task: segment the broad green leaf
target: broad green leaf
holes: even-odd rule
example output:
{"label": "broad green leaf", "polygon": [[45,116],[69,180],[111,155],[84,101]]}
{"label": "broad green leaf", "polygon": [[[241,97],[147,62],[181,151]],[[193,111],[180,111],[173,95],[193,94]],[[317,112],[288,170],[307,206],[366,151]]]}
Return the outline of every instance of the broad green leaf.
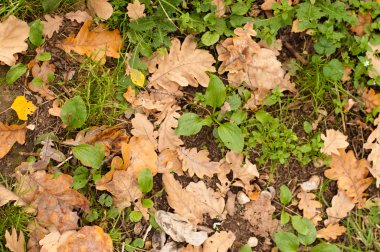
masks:
{"label": "broad green leaf", "polygon": [[252,250],[250,246],[249,245],[246,245],[242,246],[239,250],[239,252],[252,252]]}
{"label": "broad green leaf", "polygon": [[316,239],[316,234],[317,232],[315,227],[311,220],[307,218],[298,216],[292,216],[292,225],[294,229],[298,232],[298,236],[299,240],[302,244],[307,245],[312,244]]}
{"label": "broad green leaf", "polygon": [[50,12],[58,8],[62,0],[41,0],[41,3],[44,10],[44,12]]}
{"label": "broad green leaf", "polygon": [[236,110],[240,108],[242,102],[240,96],[241,95],[239,95],[235,93],[236,94],[233,94],[227,97],[226,101],[228,102],[232,111]]}
{"label": "broad green leaf", "polygon": [[280,216],[280,221],[281,225],[283,225],[289,222],[290,218],[290,216],[287,212],[286,213],[283,209]]}
{"label": "broad green leaf", "polygon": [[312,124],[310,122],[306,121],[304,121],[303,126],[304,131],[308,134],[312,132],[313,128],[312,129]]}
{"label": "broad green leaf", "polygon": [[327,243],[321,243],[313,247],[310,251],[311,252],[339,252],[341,251],[336,245]]}
{"label": "broad green leaf", "polygon": [[10,68],[6,75],[6,83],[8,84],[12,84],[18,79],[26,72],[27,68],[27,66],[23,64],[20,63],[15,65]]}
{"label": "broad green leaf", "polygon": [[223,124],[218,127],[218,134],[220,138],[227,148],[239,153],[243,151],[244,143],[244,139],[243,134],[240,128],[236,125],[229,122]]}
{"label": "broad green leaf", "polygon": [[133,222],[139,222],[143,216],[141,212],[137,211],[132,211],[129,216],[130,220]]}
{"label": "broad green leaf", "polygon": [[274,236],[274,240],[276,244],[277,247],[283,252],[297,252],[298,250],[299,245],[299,241],[297,237],[293,233],[287,232],[277,232]]}
{"label": "broad green leaf", "polygon": [[142,207],[145,208],[149,208],[153,207],[154,203],[151,199],[143,199],[142,202]]}
{"label": "broad green leaf", "polygon": [[138,178],[138,184],[139,188],[143,193],[147,193],[151,191],[153,187],[153,177],[152,172],[148,169],[144,169],[139,173]]}
{"label": "broad green leaf", "polygon": [[77,190],[83,188],[87,185],[89,176],[89,171],[86,167],[80,166],[76,168],[73,175],[73,183],[72,185],[73,189]]}
{"label": "broad green leaf", "polygon": [[37,60],[42,61],[49,61],[51,58],[51,53],[49,52],[44,52],[37,55]]}
{"label": "broad green leaf", "polygon": [[119,214],[119,210],[116,208],[112,207],[111,209],[106,212],[106,218],[109,219],[115,219]]}
{"label": "broad green leaf", "polygon": [[215,75],[211,74],[209,84],[206,91],[205,96],[205,104],[210,106],[214,108],[214,109],[222,106],[226,98],[226,88],[222,81]]}
{"label": "broad green leaf", "polygon": [[336,81],[342,78],[343,77],[344,69],[343,65],[339,60],[335,59],[333,59],[327,64],[323,66],[323,73],[326,78],[333,81]]}
{"label": "broad green leaf", "polygon": [[87,116],[87,110],[85,104],[83,100],[80,96],[75,96],[67,101],[62,107],[62,110],[60,116],[60,117],[65,125],[66,124],[69,128],[78,128],[82,127],[86,120]]}
{"label": "broad green leaf", "polygon": [[41,46],[45,41],[43,37],[43,30],[44,26],[40,19],[37,19],[30,24],[29,39],[32,44],[38,47],[39,46]]}
{"label": "broad green leaf", "polygon": [[322,37],[314,44],[314,48],[318,54],[327,55],[329,55],[335,52],[336,48],[336,46],[332,40]]}
{"label": "broad green leaf", "polygon": [[287,205],[291,202],[292,196],[292,194],[290,190],[286,185],[282,185],[280,188],[280,200],[282,204],[286,206]]}
{"label": "broad green leaf", "polygon": [[80,144],[77,146],[73,147],[72,152],[73,150],[73,155],[79,160],[80,160],[83,165],[94,168],[95,169],[99,169],[105,156],[105,151],[103,145],[99,143],[98,143],[94,145],[84,144]]}
{"label": "broad green leaf", "polygon": [[231,9],[232,13],[233,14],[241,16],[246,14],[250,8],[250,4],[248,4],[243,1],[242,2],[238,2],[232,5]]}
{"label": "broad green leaf", "polygon": [[219,41],[220,36],[217,32],[213,31],[208,31],[202,35],[201,40],[204,45],[209,46],[213,45]]}
{"label": "broad green leaf", "polygon": [[233,121],[236,125],[238,125],[245,121],[246,119],[246,112],[242,110],[237,110],[233,112],[230,118],[232,122]]}
{"label": "broad green leaf", "polygon": [[189,136],[197,134],[202,128],[204,126],[211,126],[212,120],[210,117],[200,118],[197,114],[193,113],[185,113],[179,118],[178,122],[178,126],[175,131],[177,135]]}

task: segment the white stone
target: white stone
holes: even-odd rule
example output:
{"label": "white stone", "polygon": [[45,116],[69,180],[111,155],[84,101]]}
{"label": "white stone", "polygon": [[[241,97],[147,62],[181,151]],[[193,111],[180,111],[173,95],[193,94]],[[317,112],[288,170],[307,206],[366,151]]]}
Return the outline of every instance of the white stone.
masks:
{"label": "white stone", "polygon": [[258,239],[255,237],[250,237],[247,243],[247,245],[251,247],[252,248],[257,246],[258,244]]}
{"label": "white stone", "polygon": [[250,203],[250,199],[249,198],[244,192],[240,191],[237,194],[237,200],[239,204],[243,205],[248,203],[249,201]]}

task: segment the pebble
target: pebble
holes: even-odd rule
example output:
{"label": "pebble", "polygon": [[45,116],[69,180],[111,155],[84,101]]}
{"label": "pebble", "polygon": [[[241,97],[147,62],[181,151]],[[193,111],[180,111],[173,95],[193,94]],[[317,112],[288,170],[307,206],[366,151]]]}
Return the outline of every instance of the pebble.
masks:
{"label": "pebble", "polygon": [[249,201],[250,203],[250,199],[249,198],[244,192],[240,191],[237,194],[237,200],[239,204],[243,205],[248,203]]}
{"label": "pebble", "polygon": [[258,239],[255,237],[250,237],[247,243],[247,245],[251,247],[252,248],[257,246],[258,244]]}

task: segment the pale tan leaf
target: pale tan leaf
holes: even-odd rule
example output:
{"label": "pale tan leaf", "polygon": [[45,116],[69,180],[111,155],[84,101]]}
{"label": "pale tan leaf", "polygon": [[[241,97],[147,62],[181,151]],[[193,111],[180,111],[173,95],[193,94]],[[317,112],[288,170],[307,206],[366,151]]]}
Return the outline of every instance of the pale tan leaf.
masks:
{"label": "pale tan leaf", "polygon": [[157,141],[158,133],[159,132],[155,131],[154,132],[154,127],[153,125],[148,119],[146,115],[139,113],[135,113],[135,118],[131,120],[132,124],[132,128],[131,132],[133,136],[139,137],[143,136],[149,139],[156,150],[158,145]]}
{"label": "pale tan leaf", "polygon": [[372,162],[372,166],[368,168],[373,177],[376,179],[376,185],[379,189],[380,185],[380,116],[376,119],[375,119],[374,123],[377,127],[370,135],[367,139],[367,142],[362,146],[366,149],[370,149],[372,151],[371,152],[368,157],[368,161]]}
{"label": "pale tan leaf", "polygon": [[0,23],[0,62],[4,62],[6,65],[13,66],[16,62],[17,58],[13,55],[21,52],[26,51],[29,45],[25,41],[29,35],[29,27],[27,23],[18,19],[14,16],[10,15],[4,22]]}
{"label": "pale tan leaf", "polygon": [[321,138],[324,142],[324,146],[321,148],[321,152],[327,155],[329,155],[334,154],[339,155],[339,150],[337,149],[344,149],[349,145],[347,141],[347,136],[340,132],[332,129],[327,129],[326,131],[326,135],[322,134],[321,133]]}
{"label": "pale tan leaf", "polygon": [[204,251],[211,252],[228,252],[236,238],[235,234],[233,232],[229,231],[220,231],[222,232],[217,232],[206,240],[203,246]]}
{"label": "pale tan leaf", "polygon": [[116,58],[119,58],[120,56],[119,52],[122,47],[122,39],[119,30],[114,30],[112,31],[106,30],[104,24],[101,24],[93,30],[90,31],[89,29],[93,21],[86,21],[81,28],[79,32],[75,38],[72,34],[64,40],[59,43],[58,47],[62,48],[67,54],[73,51],[81,55],[86,55],[90,57],[95,61],[100,61],[101,64],[104,64],[106,60],[105,56]]}
{"label": "pale tan leaf", "polygon": [[45,236],[38,242],[41,247],[40,252],[58,252],[58,247],[62,244],[66,242],[67,238],[71,235],[76,233],[76,231],[72,230],[63,232],[62,234],[57,230],[52,230],[50,233]]}
{"label": "pale tan leaf", "polygon": [[380,57],[376,56],[377,54],[380,50],[380,45],[373,45],[369,43],[369,48],[370,46],[371,50],[367,51],[366,55],[372,65],[372,66],[369,70],[368,74],[371,78],[375,78],[379,76],[380,76]]}
{"label": "pale tan leaf", "polygon": [[65,17],[70,20],[73,21],[75,21],[79,23],[83,23],[87,21],[92,20],[92,17],[85,11],[77,10],[79,11],[74,12],[70,12],[65,14]]}
{"label": "pale tan leaf", "polygon": [[154,146],[148,138],[143,136],[139,137],[133,136],[129,142],[131,159],[130,169],[132,169],[134,173],[136,178],[137,178],[140,172],[144,169],[148,169],[152,172],[153,176],[157,173],[157,155]]}
{"label": "pale tan leaf", "polygon": [[157,162],[158,173],[168,173],[175,172],[179,175],[183,175],[182,165],[180,159],[179,161],[178,152],[175,150],[166,149],[160,152],[158,157]]}
{"label": "pale tan leaf", "polygon": [[333,197],[332,202],[332,206],[326,209],[326,212],[328,216],[328,219],[324,221],[325,226],[338,223],[341,219],[346,217],[350,211],[354,208],[355,205],[349,197],[347,197],[345,193],[339,190],[338,194]]}
{"label": "pale tan leaf", "polygon": [[211,4],[215,6],[216,7],[215,14],[217,17],[221,17],[225,14],[226,8],[225,10],[225,5],[224,0],[212,0]]}
{"label": "pale tan leaf", "polygon": [[0,149],[0,159],[4,157],[11,149],[12,147],[16,142],[20,144],[24,144],[27,130],[26,125],[7,125],[0,122],[0,140],[1,144]]}
{"label": "pale tan leaf", "polygon": [[178,106],[174,106],[169,109],[168,109],[166,117],[160,126],[159,130],[158,131],[159,136],[158,143],[158,151],[162,151],[166,149],[170,149],[174,150],[176,149],[183,144],[182,140],[176,135],[174,130],[178,125],[178,119],[181,115],[175,111],[181,108]]}
{"label": "pale tan leaf", "polygon": [[368,172],[369,163],[366,159],[357,160],[352,150],[346,153],[343,149],[339,149],[340,156],[333,154],[330,164],[330,169],[325,170],[324,174],[328,178],[332,180],[337,180],[338,184],[338,189],[344,192],[351,199],[353,203],[359,203],[364,201],[363,197],[365,196],[364,191],[369,187],[372,182],[372,178],[367,178]]}
{"label": "pale tan leaf", "polygon": [[99,17],[106,20],[107,19],[111,17],[113,13],[113,8],[111,4],[107,2],[109,1],[107,0],[87,0],[87,5],[90,12],[94,13]]}
{"label": "pale tan leaf", "polygon": [[325,228],[321,229],[317,231],[317,238],[321,238],[327,240],[333,240],[337,239],[338,236],[340,236],[346,232],[346,228],[344,226],[340,226],[337,222],[336,224],[330,224]]}
{"label": "pale tan leaf", "polygon": [[275,3],[277,3],[277,0],[264,0],[264,2],[261,6],[261,9],[264,10],[272,10],[272,5]]}
{"label": "pale tan leaf", "polygon": [[53,36],[54,32],[58,32],[63,22],[63,17],[57,16],[44,15],[44,17],[46,21],[42,21],[43,26],[44,24],[43,34],[49,38],[50,38]]}
{"label": "pale tan leaf", "polygon": [[233,175],[234,179],[238,179],[244,184],[244,188],[248,191],[250,191],[252,188],[250,184],[250,181],[254,179],[259,177],[259,174],[256,165],[252,164],[246,157],[245,162],[245,163],[243,167],[233,166],[231,166],[233,173]]}
{"label": "pale tan leaf", "polygon": [[359,12],[357,17],[357,21],[358,21],[356,25],[352,26],[350,30],[356,34],[358,36],[363,36],[365,33],[365,27],[371,24],[372,22],[371,13],[367,12],[368,13],[363,13]]}
{"label": "pale tan leaf", "polygon": [[25,250],[25,240],[24,235],[22,231],[20,231],[20,233],[19,237],[16,230],[13,226],[12,229],[12,233],[10,234],[7,229],[4,237],[6,242],[5,246],[12,252],[24,252]]}
{"label": "pale tan leaf", "polygon": [[202,150],[198,152],[196,148],[188,149],[183,148],[179,148],[178,151],[179,158],[182,162],[182,167],[183,171],[187,171],[191,177],[195,175],[201,179],[205,176],[212,177],[217,171],[219,166],[218,162],[213,162],[208,158],[209,152],[206,150]]}
{"label": "pale tan leaf", "polygon": [[209,78],[207,72],[215,72],[215,68],[212,66],[215,62],[214,58],[208,51],[200,49],[196,49],[196,44],[193,36],[189,35],[185,39],[182,45],[178,39],[173,39],[171,43],[170,53],[164,57],[163,61],[159,64],[158,68],[150,78],[150,82],[149,86],[153,86],[157,89],[163,88],[170,92],[174,92],[178,90],[179,86],[191,86],[196,87],[199,85],[206,87],[208,86]]}
{"label": "pale tan leaf", "polygon": [[60,101],[59,99],[55,99],[52,104],[52,108],[49,108],[48,113],[53,116],[59,117],[61,113]]}
{"label": "pale tan leaf", "polygon": [[141,4],[138,0],[134,0],[133,3],[129,3],[127,6],[127,14],[131,21],[133,21],[146,16],[144,12],[145,8],[145,4]]}
{"label": "pale tan leaf", "polygon": [[317,226],[318,222],[322,220],[321,211],[322,205],[319,201],[315,200],[316,196],[315,194],[306,192],[307,191],[301,191],[301,192],[297,194],[297,196],[300,200],[298,204],[298,208],[303,211],[303,216],[309,219]]}
{"label": "pale tan leaf", "polygon": [[176,242],[186,242],[192,245],[196,246],[200,246],[208,237],[207,232],[203,231],[196,232],[196,226],[191,223],[186,219],[176,214],[171,213],[159,210],[155,214],[155,219],[158,224],[164,231],[167,234]]}
{"label": "pale tan leaf", "polygon": [[142,197],[142,193],[138,186],[137,181],[134,174],[132,168],[127,170],[118,170],[114,171],[113,176],[111,181],[103,184],[99,183],[96,183],[96,190],[106,190],[113,195],[113,205],[119,209],[122,210],[132,205],[130,204],[136,200],[143,198]]}
{"label": "pale tan leaf", "polygon": [[371,113],[373,109],[379,106],[380,106],[380,93],[376,93],[375,90],[371,88],[372,89],[364,89],[364,91],[362,95],[362,101],[363,101],[366,108],[366,112]]}
{"label": "pale tan leaf", "polygon": [[0,184],[0,207],[3,206],[11,201],[15,201],[14,205],[19,205],[19,206],[27,204],[26,203],[25,201],[16,194],[13,192],[7,189],[7,188]]}

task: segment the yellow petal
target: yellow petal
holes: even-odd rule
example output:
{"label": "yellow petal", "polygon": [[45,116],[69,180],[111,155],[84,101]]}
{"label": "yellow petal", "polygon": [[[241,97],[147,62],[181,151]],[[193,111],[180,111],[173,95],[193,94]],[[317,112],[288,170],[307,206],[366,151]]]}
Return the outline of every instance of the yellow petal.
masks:
{"label": "yellow petal", "polygon": [[141,87],[143,86],[145,81],[145,77],[143,73],[141,71],[134,69],[130,69],[130,77],[133,83],[137,86]]}
{"label": "yellow petal", "polygon": [[25,120],[25,122],[28,118],[26,117],[31,114],[36,110],[36,106],[30,101],[27,101],[25,97],[23,96],[18,96],[14,101],[11,107],[14,111],[15,110],[20,120]]}

